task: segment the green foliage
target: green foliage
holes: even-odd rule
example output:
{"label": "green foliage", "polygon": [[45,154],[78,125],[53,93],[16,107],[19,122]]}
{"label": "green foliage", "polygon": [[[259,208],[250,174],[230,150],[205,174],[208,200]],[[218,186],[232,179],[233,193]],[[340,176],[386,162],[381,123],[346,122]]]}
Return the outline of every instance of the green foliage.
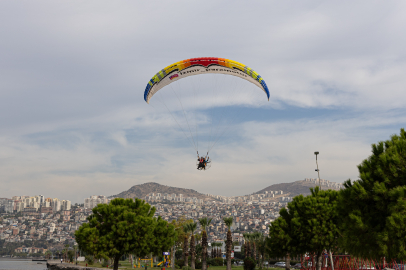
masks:
{"label": "green foliage", "polygon": [[209,259],[207,262],[208,265],[215,266],[223,266],[224,260],[221,258],[211,258],[213,259]]}
{"label": "green foliage", "polygon": [[197,244],[195,248],[196,256],[196,257],[200,257],[202,253],[202,246],[201,244]]}
{"label": "green foliage", "polygon": [[190,245],[191,263],[191,267],[194,268],[195,268],[195,257],[196,253],[195,242],[195,237],[194,233],[197,227],[197,223],[194,222],[189,224],[189,229],[191,233]]}
{"label": "green foliage", "polygon": [[327,250],[334,249],[337,245],[337,239],[339,235],[338,221],[339,217],[337,208],[338,200],[338,192],[331,190],[321,190],[317,187],[311,190],[311,195],[305,197],[301,195],[294,197],[293,201],[288,204],[288,209],[284,208],[280,209],[280,217],[271,223],[269,237],[267,241],[267,246],[271,257],[280,257],[288,254],[295,256],[308,252],[315,253],[320,258],[323,250]]}
{"label": "green foliage", "polygon": [[180,270],[184,265],[184,260],[183,259],[179,259],[175,261],[176,265],[179,267]]}
{"label": "green foliage", "polygon": [[198,261],[196,261],[195,265],[195,269],[202,269],[202,262]]}
{"label": "green foliage", "polygon": [[101,263],[102,267],[107,267],[108,264],[108,260],[103,259],[102,264]]}
{"label": "green foliage", "polygon": [[184,225],[187,225],[193,223],[193,220],[191,219],[188,220],[183,216],[177,220],[173,220],[171,223],[175,228],[176,235],[175,240],[175,245],[178,246],[182,245],[184,241],[185,235],[187,235],[187,233],[185,233],[183,229]]}
{"label": "green foliage", "polygon": [[233,217],[231,216],[229,217],[224,217],[223,220],[224,222],[230,231],[230,229],[233,223]]}
{"label": "green foliage", "polygon": [[344,183],[345,188],[340,195],[340,214],[344,217],[341,225],[343,237],[340,242],[345,250],[356,256],[373,259],[378,259],[385,257],[388,261],[393,259],[406,260],[406,144],[406,131],[402,128],[399,135],[393,135],[389,140],[372,145],[372,154],[358,166],[360,179],[353,183],[349,180]]}
{"label": "green foliage", "polygon": [[183,265],[182,270],[191,270],[193,269],[189,266],[184,266]]}
{"label": "green foliage", "polygon": [[256,265],[256,263],[254,259],[252,258],[248,257],[244,259],[244,270],[254,270]]}
{"label": "green foliage", "polygon": [[175,253],[176,264],[179,259],[180,261],[183,255],[183,251],[181,250],[177,250]]}
{"label": "green foliage", "polygon": [[74,261],[74,256],[75,252],[73,250],[70,250],[67,252],[68,260],[72,262]]}
{"label": "green foliage", "polygon": [[199,221],[200,225],[202,226],[202,230],[205,231],[207,226],[209,226],[212,220],[212,218],[202,217],[204,218],[200,218]]}
{"label": "green foliage", "polygon": [[207,235],[206,228],[208,227],[212,220],[213,219],[205,217],[199,219],[199,222],[202,228],[202,266],[202,270],[206,270],[207,268],[206,256],[207,252],[207,246],[208,244],[207,239]]}
{"label": "green foliage", "polygon": [[90,255],[86,255],[85,257],[85,261],[86,261],[88,265],[93,265],[94,263],[94,256]]}
{"label": "green foliage", "polygon": [[164,251],[168,250],[173,244],[176,236],[174,226],[159,218],[154,218],[155,208],[139,199],[126,199],[116,198],[108,204],[100,204],[93,208],[92,213],[88,218],[89,222],[82,225],[75,233],[76,240],[81,250],[94,255],[99,258],[102,257],[106,259],[110,258],[114,258],[114,269],[118,269],[118,261],[121,256],[125,254],[136,254],[141,257],[151,253],[160,254]]}

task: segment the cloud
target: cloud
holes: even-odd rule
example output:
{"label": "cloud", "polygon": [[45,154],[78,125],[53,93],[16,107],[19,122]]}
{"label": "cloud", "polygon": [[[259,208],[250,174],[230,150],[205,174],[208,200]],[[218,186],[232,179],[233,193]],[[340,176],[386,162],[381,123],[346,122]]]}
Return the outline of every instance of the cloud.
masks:
{"label": "cloud", "polygon": [[[406,4],[402,2],[341,1],[336,3],[319,1],[285,2],[274,1],[249,3],[244,1],[222,2],[214,1],[196,2],[178,1],[154,3],[150,2],[105,1],[57,3],[50,1],[35,3],[27,2],[0,2],[0,30],[2,34],[0,72],[0,167],[2,171],[0,196],[8,197],[32,193],[78,201],[92,194],[115,194],[135,184],[151,181],[225,195],[250,193],[275,182],[296,180],[312,176],[314,164],[312,152],[320,150],[321,177],[339,182],[357,176],[356,165],[369,155],[370,143],[386,139],[404,125],[406,52],[404,29],[406,22],[403,12]],[[255,69],[267,81],[271,94],[270,103],[257,103],[265,96],[259,91],[258,96],[234,95],[231,103],[228,94],[245,83],[226,84],[220,87],[227,95],[216,95],[214,103],[209,93],[217,87],[202,83],[201,97],[197,100],[185,94],[181,100],[193,124],[208,127],[213,119],[211,112],[220,113],[227,103],[229,112],[223,119],[228,120],[238,114],[231,123],[229,131],[212,151],[213,165],[209,171],[198,173],[194,166],[195,153],[176,122],[158,100],[151,107],[143,101],[143,92],[148,81],[157,71],[176,61],[198,56],[220,56],[241,62]],[[166,103],[178,118],[181,127],[188,128],[176,97],[167,95]],[[210,134],[194,130],[203,137]]]}

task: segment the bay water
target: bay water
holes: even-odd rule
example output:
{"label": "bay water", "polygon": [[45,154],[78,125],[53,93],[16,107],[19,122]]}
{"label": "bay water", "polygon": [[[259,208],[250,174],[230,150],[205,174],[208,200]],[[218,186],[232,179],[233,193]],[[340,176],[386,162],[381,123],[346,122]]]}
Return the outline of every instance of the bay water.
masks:
{"label": "bay water", "polygon": [[0,270],[43,270],[47,269],[46,266],[46,262],[44,261],[39,262],[35,261],[27,260],[14,260],[0,259]]}

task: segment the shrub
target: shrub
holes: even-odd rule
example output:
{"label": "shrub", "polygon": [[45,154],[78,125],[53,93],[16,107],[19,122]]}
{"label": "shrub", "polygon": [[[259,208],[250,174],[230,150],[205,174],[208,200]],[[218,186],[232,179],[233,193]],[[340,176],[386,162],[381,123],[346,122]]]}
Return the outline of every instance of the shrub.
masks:
{"label": "shrub", "polygon": [[223,266],[223,261],[225,261],[221,258],[215,258],[207,260],[207,264],[213,266]]}
{"label": "shrub", "polygon": [[256,265],[255,260],[252,258],[248,257],[244,259],[244,270],[254,270]]}
{"label": "shrub", "polygon": [[196,261],[195,264],[195,269],[202,269],[202,262]]}
{"label": "shrub", "polygon": [[192,270],[192,268],[188,266],[183,266],[182,270]]}
{"label": "shrub", "polygon": [[86,261],[88,265],[93,265],[94,263],[94,256],[90,255],[86,255],[85,258]]}
{"label": "shrub", "polygon": [[108,261],[104,260],[103,259],[102,265],[101,263],[102,267],[107,267],[108,263]]}
{"label": "shrub", "polygon": [[175,260],[176,268],[178,269],[182,269],[182,268],[184,265],[184,260],[180,259],[179,260]]}

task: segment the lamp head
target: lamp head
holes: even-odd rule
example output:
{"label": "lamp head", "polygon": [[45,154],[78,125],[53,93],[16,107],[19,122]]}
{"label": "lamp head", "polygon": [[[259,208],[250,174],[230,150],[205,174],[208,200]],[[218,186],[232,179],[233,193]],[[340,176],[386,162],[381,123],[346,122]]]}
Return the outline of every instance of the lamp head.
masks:
{"label": "lamp head", "polygon": [[317,151],[313,153],[316,155],[318,155],[320,153]]}

